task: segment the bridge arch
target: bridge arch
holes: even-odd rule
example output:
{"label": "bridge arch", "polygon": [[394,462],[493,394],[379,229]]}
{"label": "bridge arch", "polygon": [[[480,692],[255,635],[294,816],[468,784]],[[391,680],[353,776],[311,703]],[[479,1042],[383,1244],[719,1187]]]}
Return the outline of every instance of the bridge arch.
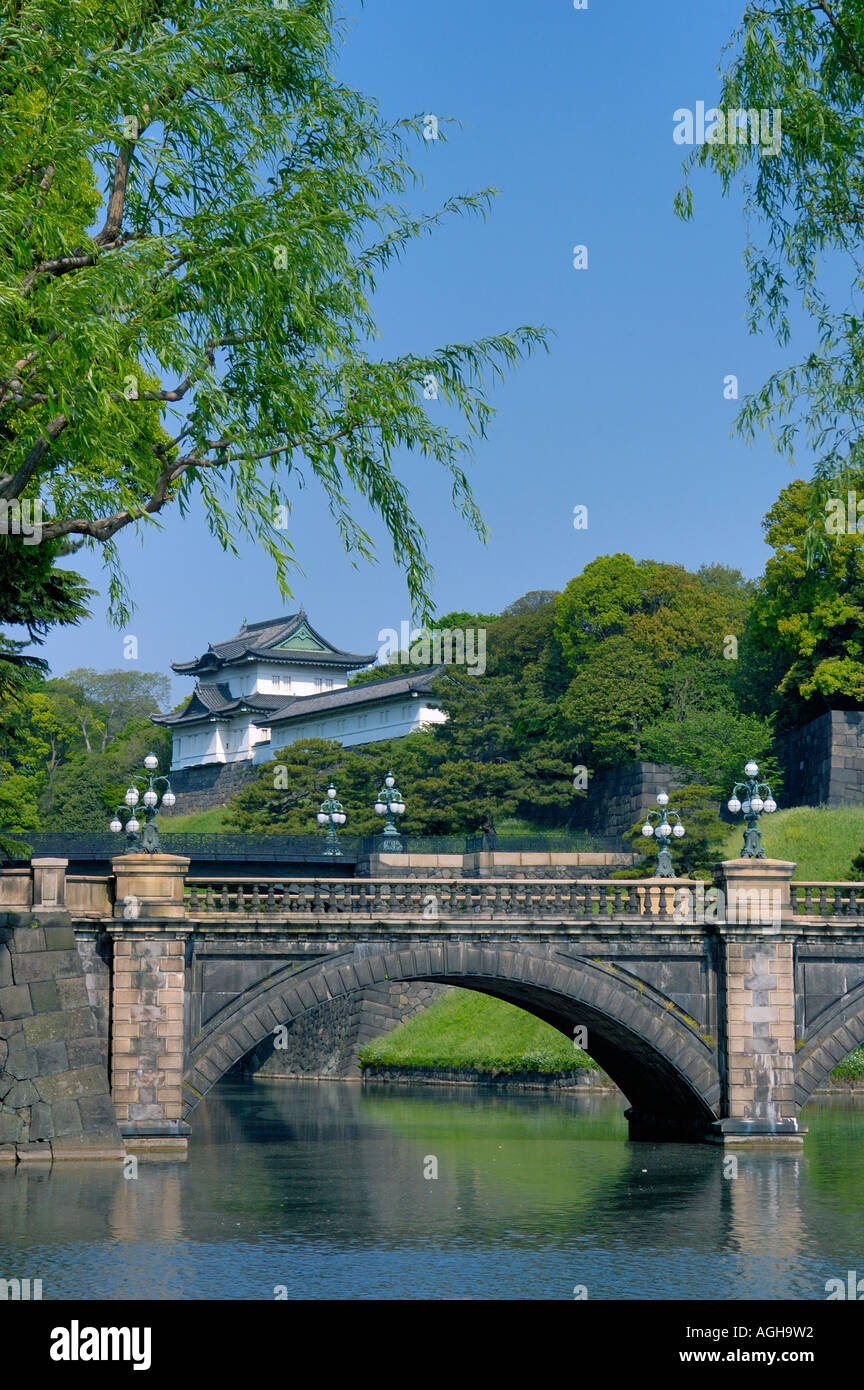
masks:
{"label": "bridge arch", "polygon": [[526,943],[509,949],[461,944],[398,948],[389,943],[364,943],[298,970],[290,968],[241,997],[210,1024],[194,1043],[184,1078],[184,1118],[188,1120],[200,1100],[238,1060],[273,1034],[276,1028],[321,1005],[383,981],[428,981],[478,990],[520,1006],[572,1037],[575,1024],[588,1026],[589,1052],[631,1101],[631,1138],[700,1138],[717,1115],[722,1091],[714,1047],[676,1009],[672,1000],[621,970],[547,946]]}
{"label": "bridge arch", "polygon": [[811,1099],[815,1090],[826,1083],[831,1073],[850,1052],[864,1043],[864,981],[841,996],[815,1019],[805,1035],[803,1046],[799,1049],[796,1060],[795,1079],[796,1100],[800,1109]]}

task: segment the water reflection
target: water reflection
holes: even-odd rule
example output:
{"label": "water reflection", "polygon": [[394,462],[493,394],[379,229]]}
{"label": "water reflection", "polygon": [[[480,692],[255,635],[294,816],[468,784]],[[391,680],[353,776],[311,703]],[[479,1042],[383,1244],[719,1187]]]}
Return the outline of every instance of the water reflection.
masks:
{"label": "water reflection", "polygon": [[[810,1130],[804,1152],[737,1153],[737,1177],[728,1151],[701,1145],[628,1145],[620,1098],[298,1082],[217,1087],[196,1115],[188,1162],[140,1162],[137,1180],[124,1180],[121,1164],[0,1170],[0,1277],[42,1277],[45,1298],[272,1298],[280,1285],[290,1297],[383,1298],[391,1297],[570,1298],[574,1284],[586,1284],[590,1298],[824,1298],[825,1280],[864,1267],[864,1213],[860,1177],[864,1137],[864,1101],[855,1095],[816,1101],[807,1111]],[[437,1180],[423,1178],[429,1157],[437,1159]]]}

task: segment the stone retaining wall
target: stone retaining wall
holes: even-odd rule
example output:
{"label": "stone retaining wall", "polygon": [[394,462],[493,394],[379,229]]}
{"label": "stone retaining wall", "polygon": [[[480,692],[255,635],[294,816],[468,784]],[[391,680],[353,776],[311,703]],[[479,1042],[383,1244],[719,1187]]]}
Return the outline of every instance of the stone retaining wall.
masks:
{"label": "stone retaining wall", "polygon": [[781,805],[837,806],[851,804],[860,805],[864,799],[864,711],[845,711],[833,710],[779,739],[778,750],[784,773],[784,786]]}
{"label": "stone retaining wall", "polygon": [[383,1082],[480,1085],[507,1089],[518,1087],[547,1090],[566,1089],[583,1089],[607,1091],[620,1094],[619,1090],[607,1075],[598,1069],[581,1069],[563,1073],[519,1072],[493,1072],[470,1069],[442,1068],[409,1068],[390,1066],[363,1066],[362,1071],[363,1080]]}
{"label": "stone retaining wall", "polygon": [[107,1083],[107,994],[100,1003],[100,1024],[90,1005],[84,969],[71,925],[43,924],[0,928],[0,1160],[122,1157],[124,1152]]}
{"label": "stone retaining wall", "polygon": [[655,806],[657,793],[664,790],[672,793],[692,781],[690,774],[684,769],[647,762],[637,762],[618,768],[598,770],[590,779],[585,797],[574,798],[573,826],[602,836],[619,837],[630,831],[647,810]]}
{"label": "stone retaining wall", "polygon": [[257,1074],[263,1077],[360,1077],[359,1052],[368,1042],[391,1031],[448,991],[448,987],[429,983],[392,983],[368,988],[355,995],[338,999],[306,1012],[287,1024],[286,1048],[276,1048],[271,1041],[243,1058],[235,1070],[237,1075],[247,1076]]}
{"label": "stone retaining wall", "polygon": [[[225,806],[239,790],[260,775],[261,765],[249,762],[226,764],[215,763],[176,771],[170,774],[171,786],[176,798],[175,814],[184,814]],[[170,816],[163,813],[163,823],[166,831],[170,831]]]}

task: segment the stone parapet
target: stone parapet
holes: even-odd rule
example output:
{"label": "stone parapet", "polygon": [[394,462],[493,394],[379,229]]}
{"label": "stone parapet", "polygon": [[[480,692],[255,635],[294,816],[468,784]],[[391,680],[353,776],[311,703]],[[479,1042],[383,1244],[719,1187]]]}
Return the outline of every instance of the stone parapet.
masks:
{"label": "stone parapet", "polygon": [[186,857],[167,854],[130,853],[116,857],[111,861],[116,883],[113,917],[127,920],[152,919],[167,920],[182,919],[185,915],[185,877],[191,861]]}
{"label": "stone parapet", "polygon": [[64,858],[44,857],[31,859],[31,869],[33,878],[32,911],[36,917],[66,913],[66,870],[68,866],[68,859]]}
{"label": "stone parapet", "polygon": [[490,878],[560,879],[609,878],[621,869],[633,866],[639,859],[638,854],[586,851],[571,852],[534,850],[524,851],[488,850],[461,854],[417,853],[374,853],[357,863],[357,877],[382,878],[397,876],[401,878],[457,879]]}

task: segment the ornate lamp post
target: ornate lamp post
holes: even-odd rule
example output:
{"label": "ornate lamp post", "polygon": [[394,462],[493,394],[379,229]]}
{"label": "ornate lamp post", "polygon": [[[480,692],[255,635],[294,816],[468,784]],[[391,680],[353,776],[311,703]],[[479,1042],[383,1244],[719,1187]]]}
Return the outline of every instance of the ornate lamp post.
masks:
{"label": "ornate lamp post", "polygon": [[[108,828],[114,833],[120,833],[124,827],[120,818],[122,814],[129,813],[125,828],[127,833],[127,849],[134,852],[158,853],[161,847],[155,813],[160,805],[160,795],[155,788],[155,784],[164,782],[165,788],[161,795],[161,807],[172,808],[176,800],[167,777],[153,777],[158,765],[157,757],[151,753],[144,758],[145,772],[133,775],[124,798],[124,805],[119,806]],[[142,828],[136,811],[140,799],[144,808],[145,822]],[[137,783],[144,781],[148,783],[141,796]]]}
{"label": "ornate lamp post", "polygon": [[[762,813],[770,814],[776,811],[777,805],[769,785],[757,780],[759,771],[758,765],[752,760],[746,764],[744,771],[748,780],[744,783],[736,783],[728,803],[728,810],[735,816],[741,811],[747,819],[741,858],[766,858],[758,825],[759,818]],[[739,798],[739,792],[744,794]]]}
{"label": "ornate lamp post", "polygon": [[642,827],[642,834],[647,837],[654,836],[659,847],[655,872],[656,877],[675,877],[669,845],[673,836],[679,839],[685,835],[685,828],[678,811],[667,811],[669,797],[667,793],[661,792],[657,795],[658,809],[650,810]]}
{"label": "ornate lamp post", "polygon": [[323,854],[331,856],[341,856],[335,826],[345,824],[347,817],[340,802],[336,797],[336,788],[331,784],[327,791],[327,798],[321,805],[316,818],[319,825],[328,826],[327,837],[327,844]]}
{"label": "ornate lamp post", "polygon": [[384,780],[384,784],[379,793],[374,808],[375,812],[380,815],[386,814],[387,818],[383,832],[384,850],[397,851],[402,849],[402,844],[392,816],[404,814],[406,808],[401,793],[395,788],[395,777],[391,769]]}

